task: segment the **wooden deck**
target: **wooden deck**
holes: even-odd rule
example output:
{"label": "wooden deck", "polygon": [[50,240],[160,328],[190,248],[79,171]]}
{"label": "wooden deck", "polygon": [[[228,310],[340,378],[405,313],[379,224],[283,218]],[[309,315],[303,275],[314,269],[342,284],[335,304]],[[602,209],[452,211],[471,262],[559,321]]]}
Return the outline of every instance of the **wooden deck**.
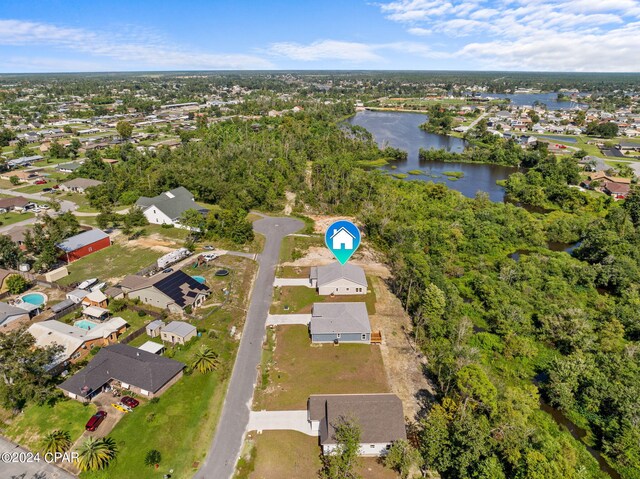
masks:
{"label": "wooden deck", "polygon": [[371,344],[381,344],[382,342],[382,336],[381,331],[376,331],[371,333]]}

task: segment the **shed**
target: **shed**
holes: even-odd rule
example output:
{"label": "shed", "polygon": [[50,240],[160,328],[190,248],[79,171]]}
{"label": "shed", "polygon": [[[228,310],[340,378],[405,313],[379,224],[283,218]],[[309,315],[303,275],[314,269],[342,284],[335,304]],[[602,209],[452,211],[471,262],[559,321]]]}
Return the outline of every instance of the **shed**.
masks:
{"label": "shed", "polygon": [[145,343],[141,345],[138,349],[149,352],[153,354],[161,355],[164,351],[165,349],[164,345],[153,341],[146,341]]}
{"label": "shed", "polygon": [[160,336],[160,335],[162,328],[166,326],[166,323],[163,321],[158,319],[151,322],[146,326],[146,334],[152,338]]}
{"label": "shed", "polygon": [[102,320],[106,319],[109,315],[109,310],[107,309],[95,306],[90,306],[85,308],[83,312],[84,315],[90,318],[98,320]]}
{"label": "shed", "polygon": [[56,245],[63,253],[60,257],[70,263],[83,257],[107,247],[111,245],[111,241],[109,235],[100,229],[92,229],[75,235]]}
{"label": "shed", "polygon": [[183,321],[173,321],[161,330],[161,339],[172,344],[184,344],[192,338],[196,336],[197,330],[195,326]]}

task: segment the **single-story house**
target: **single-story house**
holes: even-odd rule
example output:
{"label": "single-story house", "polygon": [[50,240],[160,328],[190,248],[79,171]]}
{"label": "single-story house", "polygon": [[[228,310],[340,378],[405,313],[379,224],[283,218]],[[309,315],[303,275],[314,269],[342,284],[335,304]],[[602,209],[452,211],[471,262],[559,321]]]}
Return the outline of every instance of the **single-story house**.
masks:
{"label": "single-story house", "polygon": [[121,288],[120,288],[116,286],[112,286],[107,288],[104,292],[105,295],[109,298],[116,299],[120,299],[124,298],[124,293]]}
{"label": "single-story house", "polygon": [[60,258],[65,260],[69,263],[95,252],[105,248],[111,245],[111,240],[108,234],[99,229],[92,229],[73,236],[56,245],[63,253]]}
{"label": "single-story house", "polygon": [[312,342],[317,343],[356,343],[371,344],[371,329],[365,302],[345,302],[343,303],[313,303],[312,314],[309,328]]}
{"label": "single-story house", "polygon": [[0,291],[2,291],[6,290],[5,281],[10,275],[15,274],[10,271],[5,269],[0,268]]}
{"label": "single-story house", "polygon": [[87,366],[58,386],[70,397],[83,402],[88,402],[107,387],[113,385],[129,390],[146,397],[152,398],[160,395],[179,380],[182,376],[185,365],[180,362],[123,344],[114,344],[101,349]]}
{"label": "single-story house", "polygon": [[[15,226],[8,230],[3,233],[3,234],[9,237],[13,242],[19,246],[22,251],[26,248],[24,245],[25,237],[25,233],[32,228],[29,226]],[[0,207],[1,212],[3,208]],[[25,207],[27,203],[26,202]]]}
{"label": "single-story house", "polygon": [[68,310],[70,311],[74,306],[79,304],[79,302],[76,302],[71,299],[68,298],[64,300],[51,306],[51,311],[55,314],[61,313],[66,311]]}
{"label": "single-story house", "polygon": [[71,162],[69,163],[59,164],[56,169],[60,172],[65,173],[71,173],[73,172],[81,166],[82,166],[82,163],[76,162]]}
{"label": "single-story house", "polygon": [[96,306],[102,308],[107,308],[107,296],[99,290],[91,292],[85,296],[81,303],[85,306]]}
{"label": "single-story house", "polygon": [[17,178],[19,182],[33,182],[38,180],[42,178],[42,176],[32,171],[15,170],[9,171],[1,174],[0,177],[2,179],[9,180],[13,177]]}
{"label": "single-story house", "polygon": [[88,306],[83,310],[82,314],[86,317],[90,319],[101,321],[107,319],[110,313],[108,309],[96,306]]}
{"label": "single-story house", "polygon": [[160,335],[162,328],[166,326],[166,323],[163,321],[158,319],[151,322],[147,325],[145,329],[147,335],[153,338],[156,337],[160,336]]}
{"label": "single-story house", "polygon": [[30,316],[28,311],[8,304],[4,302],[0,302],[0,326],[6,326],[10,323],[17,320],[28,320]]}
{"label": "single-story house", "polygon": [[93,347],[100,347],[115,343],[120,335],[127,329],[128,323],[121,317],[114,317],[102,323],[95,323],[87,328],[82,328],[55,320],[49,320],[32,324],[27,331],[36,339],[36,346],[45,347],[57,344],[64,348],[52,367],[60,364],[75,363],[85,358]]}
{"label": "single-story house", "polygon": [[34,155],[32,156],[27,156],[15,159],[11,159],[6,162],[8,167],[12,168],[20,166],[29,165],[44,158],[40,155]]}
{"label": "single-story house", "polygon": [[164,352],[165,348],[162,344],[152,341],[146,341],[145,343],[141,345],[138,349],[154,354],[160,355]]}
{"label": "single-story house", "polygon": [[66,298],[72,301],[77,304],[82,302],[83,300],[89,293],[88,291],[81,289],[74,289],[66,294]]}
{"label": "single-story house", "polygon": [[10,212],[11,211],[16,211],[23,212],[26,206],[31,204],[33,202],[28,199],[21,196],[14,196],[6,198],[0,198],[0,211]]}
{"label": "single-story house", "polygon": [[307,407],[307,417],[312,430],[319,430],[320,442],[323,454],[328,454],[334,451],[337,446],[337,441],[335,435],[336,427],[344,420],[352,420],[359,426],[360,433],[359,456],[378,456],[385,455],[393,442],[400,440],[406,440],[406,430],[402,402],[395,394],[331,394],[329,395],[311,395],[308,400]]}
{"label": "single-story house", "polygon": [[96,180],[84,178],[76,178],[60,184],[58,188],[62,191],[66,191],[75,192],[79,193],[84,194],[88,188],[94,187],[103,184],[103,182]]}
{"label": "single-story house", "polygon": [[610,181],[605,181],[603,187],[604,192],[612,197],[616,200],[625,199],[629,195],[630,191],[630,184],[616,182]]}
{"label": "single-story house", "polygon": [[143,303],[173,312],[182,313],[186,307],[197,308],[202,304],[210,293],[209,287],[200,283],[190,276],[180,270],[169,272],[163,272],[149,278],[133,275],[128,276],[123,279],[120,286],[130,299],[140,299]]}
{"label": "single-story house", "polygon": [[194,209],[200,211],[204,214],[208,211],[199,206],[195,201],[193,194],[183,187],[178,187],[154,197],[140,197],[135,205],[141,209],[150,224],[169,224],[177,227],[181,227],[179,220],[184,212],[190,209]]}
{"label": "single-story house", "polygon": [[367,294],[367,282],[364,271],[361,267],[350,264],[341,265],[340,263],[336,262],[325,266],[312,267],[310,271],[310,282],[313,287],[316,287],[320,295],[342,295]]}
{"label": "single-story house", "polygon": [[163,342],[166,341],[172,344],[184,344],[192,338],[196,336],[197,332],[197,328],[189,323],[181,321],[172,321],[166,326],[162,328],[160,336]]}

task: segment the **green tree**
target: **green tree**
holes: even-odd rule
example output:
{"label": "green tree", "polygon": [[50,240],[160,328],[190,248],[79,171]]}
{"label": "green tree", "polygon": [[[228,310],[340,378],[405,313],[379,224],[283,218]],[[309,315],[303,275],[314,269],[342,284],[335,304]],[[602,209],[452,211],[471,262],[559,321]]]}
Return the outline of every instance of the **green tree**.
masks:
{"label": "green tree", "polygon": [[190,229],[192,233],[201,234],[204,230],[206,222],[205,223],[205,218],[201,212],[196,209],[191,209],[185,210],[179,218],[180,224]]}
{"label": "green tree", "polygon": [[12,294],[16,295],[21,293],[25,291],[29,286],[29,282],[21,275],[17,274],[13,274],[6,279],[6,283],[8,291]]}
{"label": "green tree", "polygon": [[413,467],[421,467],[422,461],[420,453],[405,440],[398,440],[392,444],[384,458],[384,462],[385,466],[398,472],[402,479],[407,479]]}
{"label": "green tree", "polygon": [[112,460],[116,457],[118,450],[116,443],[111,437],[106,437],[99,439],[90,437],[78,448],[78,457],[76,464],[81,471],[94,471],[106,468]]}
{"label": "green tree", "polygon": [[154,466],[160,463],[161,461],[161,454],[158,450],[154,449],[148,450],[145,456],[145,465],[150,466]]}
{"label": "green tree", "polygon": [[11,269],[16,268],[21,258],[22,254],[17,244],[12,241],[11,238],[5,235],[0,235],[0,267],[7,269]]}
{"label": "green tree", "polygon": [[12,175],[11,177],[10,175],[10,181],[12,185],[17,186],[19,183],[20,185],[20,179],[16,176]]}
{"label": "green tree", "polygon": [[131,138],[133,130],[133,126],[129,122],[125,120],[120,120],[116,125],[116,129],[121,138],[127,140]]}
{"label": "green tree", "polygon": [[43,440],[43,453],[61,453],[67,451],[71,446],[71,434],[67,431],[59,430],[55,430],[45,436]]}
{"label": "green tree", "polygon": [[323,466],[321,472],[321,477],[328,479],[359,479],[359,475],[354,471],[359,463],[358,459],[360,438],[360,428],[353,420],[346,418],[340,418],[338,423],[334,425],[336,445],[335,449],[331,453],[323,455]]}
{"label": "green tree", "polygon": [[199,372],[204,373],[217,369],[219,365],[219,359],[217,353],[207,346],[203,345],[196,353],[193,360],[192,364],[192,368],[199,371]]}

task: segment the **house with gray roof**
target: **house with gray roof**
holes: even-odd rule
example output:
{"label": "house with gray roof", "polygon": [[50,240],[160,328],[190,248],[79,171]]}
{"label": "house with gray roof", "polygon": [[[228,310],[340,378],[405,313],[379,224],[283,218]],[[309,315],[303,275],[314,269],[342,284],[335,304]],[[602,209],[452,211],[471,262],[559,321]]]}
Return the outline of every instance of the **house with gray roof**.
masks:
{"label": "house with gray roof", "polygon": [[367,282],[364,271],[361,267],[348,263],[344,265],[337,262],[324,266],[312,267],[310,271],[310,284],[317,289],[320,295],[362,295],[367,294]]}
{"label": "house with gray roof", "polygon": [[199,206],[195,201],[193,194],[183,187],[180,187],[164,192],[157,196],[153,197],[140,197],[135,205],[141,209],[150,224],[169,224],[178,227],[182,227],[179,220],[184,212],[191,209],[195,209],[205,214],[207,210]]}
{"label": "house with gray roof", "polygon": [[354,343],[371,344],[371,329],[365,302],[344,302],[342,303],[314,303],[309,327],[312,343]]}
{"label": "house with gray roof", "polygon": [[323,454],[330,454],[337,448],[337,442],[335,434],[337,426],[344,420],[350,420],[356,423],[360,430],[359,456],[378,456],[385,455],[393,442],[406,439],[406,432],[402,402],[395,394],[331,394],[329,395],[311,395],[308,400],[307,407],[307,418],[313,431],[319,430],[320,442]]}
{"label": "house with gray roof", "polygon": [[163,342],[165,341],[171,344],[184,344],[192,338],[196,336],[197,330],[195,326],[183,321],[172,321],[166,326],[162,328],[160,335]]}
{"label": "house with gray roof", "polygon": [[130,299],[138,299],[145,304],[169,310],[170,312],[181,313],[188,307],[194,309],[203,304],[210,292],[210,288],[198,282],[194,278],[180,270],[168,272],[162,272],[149,278],[133,275],[125,277],[120,283],[120,287]]}
{"label": "house with gray roof", "polygon": [[185,365],[180,362],[123,344],[114,344],[102,348],[84,368],[58,386],[69,397],[83,402],[87,402],[111,385],[129,390],[144,397],[152,398],[160,395],[179,380],[182,376]]}
{"label": "house with gray roof", "polygon": [[157,319],[146,325],[145,330],[147,335],[153,338],[160,336],[162,328],[166,326],[165,322],[159,319]]}
{"label": "house with gray roof", "polygon": [[75,192],[79,193],[84,194],[88,188],[94,187],[103,184],[102,181],[85,178],[76,178],[60,184],[60,190],[63,191]]}
{"label": "house with gray roof", "polygon": [[28,311],[8,304],[9,303],[0,302],[0,327],[6,326],[12,322],[21,319],[28,320],[30,316]]}

